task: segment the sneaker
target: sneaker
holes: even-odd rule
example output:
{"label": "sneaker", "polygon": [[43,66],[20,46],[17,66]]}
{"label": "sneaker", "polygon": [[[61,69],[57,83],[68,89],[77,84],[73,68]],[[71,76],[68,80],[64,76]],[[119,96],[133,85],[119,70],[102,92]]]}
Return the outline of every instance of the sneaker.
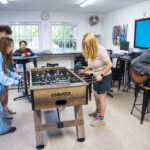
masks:
{"label": "sneaker", "polygon": [[95,112],[87,114],[91,117],[98,119],[99,119],[99,117],[97,113]]}
{"label": "sneaker", "polygon": [[4,110],[4,114],[5,112],[6,119],[11,120],[9,119],[13,119],[13,117],[7,112],[9,111]]}
{"label": "sneaker", "polygon": [[13,115],[17,113],[15,112],[9,108],[8,107],[8,113],[11,115]]}
{"label": "sneaker", "polygon": [[10,127],[10,129],[6,132],[2,134],[0,134],[0,135],[4,135],[10,133],[14,133],[12,132],[16,131],[16,127]]}
{"label": "sneaker", "polygon": [[103,120],[97,119],[99,120],[93,121],[95,122],[90,125],[93,127],[99,127],[106,124],[107,123]]}

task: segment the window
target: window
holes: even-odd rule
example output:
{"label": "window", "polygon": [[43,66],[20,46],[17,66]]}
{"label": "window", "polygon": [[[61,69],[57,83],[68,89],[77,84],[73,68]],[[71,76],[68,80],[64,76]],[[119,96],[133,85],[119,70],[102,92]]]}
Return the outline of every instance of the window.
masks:
{"label": "window", "polygon": [[27,47],[34,51],[40,50],[39,49],[39,24],[11,24],[12,33],[12,37],[14,40],[14,48],[15,50],[19,48],[19,43],[21,40],[25,40],[27,43],[28,44]]}
{"label": "window", "polygon": [[69,25],[57,24],[53,24],[52,27],[52,44],[53,42],[52,47],[54,52],[71,52],[75,51],[77,47],[77,43],[76,32],[77,26],[75,25]]}

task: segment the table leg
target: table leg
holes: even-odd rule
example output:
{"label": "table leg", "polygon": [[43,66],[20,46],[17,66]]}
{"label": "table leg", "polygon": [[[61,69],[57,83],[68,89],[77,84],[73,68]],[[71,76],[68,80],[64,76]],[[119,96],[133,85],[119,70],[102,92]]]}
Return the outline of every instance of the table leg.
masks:
{"label": "table leg", "polygon": [[27,64],[23,63],[23,69],[24,73],[23,71],[24,75],[24,80],[25,92],[23,96],[21,96],[14,98],[14,101],[21,98],[26,97],[29,101],[30,103],[31,101],[31,100],[28,93],[27,79],[26,76],[27,74],[26,69],[26,65]]}
{"label": "table leg", "polygon": [[36,57],[33,61],[35,69],[36,67],[37,69],[37,61]]}
{"label": "table leg", "polygon": [[26,73],[27,75],[26,69],[26,65],[27,64],[23,63],[24,75],[24,79],[25,91],[25,95],[28,95],[27,82]]}
{"label": "table leg", "polygon": [[34,119],[35,129],[36,143],[36,148],[39,149],[45,148],[44,147],[44,143],[42,131],[41,131],[37,128],[39,127],[37,126],[42,124],[41,111],[42,110],[35,110],[34,113]]}
{"label": "table leg", "polygon": [[91,100],[92,90],[92,83],[89,83],[89,100]]}
{"label": "table leg", "polygon": [[[77,141],[82,142],[84,142],[85,138],[84,125],[85,124],[81,125],[77,125],[76,127],[77,137]],[[82,105],[78,106],[74,106],[75,116],[75,120],[83,120],[83,112]]]}
{"label": "table leg", "polygon": [[142,124],[144,119],[146,110],[148,103],[149,95],[150,95],[149,91],[145,90],[144,89],[143,98],[142,110],[141,115],[141,124]]}
{"label": "table leg", "polygon": [[127,65],[127,61],[125,59],[125,63],[124,74],[124,87],[123,91],[125,92],[126,84],[126,73]]}

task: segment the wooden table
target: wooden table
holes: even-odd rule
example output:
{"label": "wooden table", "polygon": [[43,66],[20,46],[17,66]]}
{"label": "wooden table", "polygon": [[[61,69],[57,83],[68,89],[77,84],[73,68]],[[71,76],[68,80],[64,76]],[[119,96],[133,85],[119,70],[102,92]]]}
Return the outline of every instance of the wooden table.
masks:
{"label": "wooden table", "polygon": [[[63,67],[53,68],[48,68],[37,68],[31,69],[30,76],[31,80],[30,81],[30,86],[32,101],[32,108],[34,112],[35,136],[36,134],[36,148],[39,149],[44,148],[44,144],[43,135],[42,131],[49,130],[53,130],[57,128],[63,128],[67,127],[76,126],[77,138],[78,142],[83,142],[85,139],[84,127],[84,123],[82,105],[84,105],[88,103],[87,88],[88,84],[85,81],[69,70]],[[58,72],[64,71],[68,72],[70,77],[74,77],[74,80],[75,78],[77,82],[72,82],[71,78],[70,80],[70,84],[61,84],[47,85],[33,86],[33,81],[32,83],[33,77],[33,73],[39,72],[43,72],[46,70],[47,72],[51,70]],[[54,108],[69,107],[74,106],[75,120],[63,121],[59,121],[54,123],[42,124],[41,110]]]}

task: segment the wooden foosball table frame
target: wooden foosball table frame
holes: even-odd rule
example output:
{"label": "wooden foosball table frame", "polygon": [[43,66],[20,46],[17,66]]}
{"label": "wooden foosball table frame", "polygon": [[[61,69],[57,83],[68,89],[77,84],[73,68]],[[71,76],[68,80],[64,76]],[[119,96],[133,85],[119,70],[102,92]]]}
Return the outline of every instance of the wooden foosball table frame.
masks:
{"label": "wooden foosball table frame", "polygon": [[[82,142],[84,142],[85,138],[84,125],[83,111],[82,106],[88,103],[88,95],[87,88],[88,84],[82,79],[71,71],[67,69],[64,67],[59,67],[57,68],[37,68],[31,69],[30,74],[30,85],[32,104],[32,109],[34,112],[34,123],[35,127],[36,145],[36,149],[40,149],[44,148],[44,144],[43,135],[42,131],[51,130],[53,130],[57,128],[64,128],[69,127],[76,126],[77,140],[77,141]],[[67,84],[57,85],[48,85],[36,86],[32,86],[32,72],[40,71],[44,71],[45,70],[66,70],[70,74],[76,78],[79,82]],[[55,123],[42,124],[42,121],[41,110],[48,109],[58,108],[67,107],[71,107],[69,106],[74,106],[75,120],[62,121],[54,122]]]}

